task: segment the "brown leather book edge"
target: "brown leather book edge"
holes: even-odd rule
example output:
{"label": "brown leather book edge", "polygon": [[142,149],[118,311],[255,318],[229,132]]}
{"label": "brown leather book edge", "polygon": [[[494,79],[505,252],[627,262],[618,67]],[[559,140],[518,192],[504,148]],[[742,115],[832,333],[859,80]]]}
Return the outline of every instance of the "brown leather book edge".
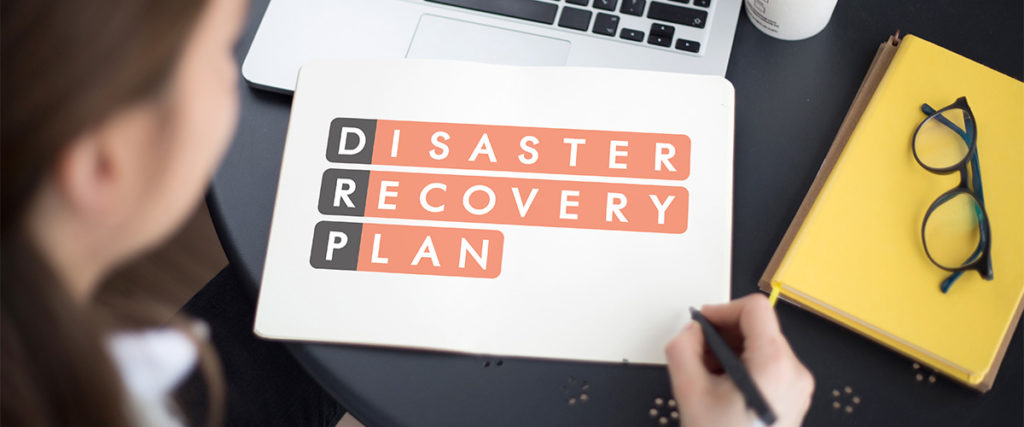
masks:
{"label": "brown leather book edge", "polygon": [[884,75],[899,45],[900,40],[898,32],[880,45],[863,81],[837,133],[829,150],[796,214],[759,281],[759,288],[765,292],[771,292],[771,279],[775,274],[808,213],[813,205],[849,139],[865,108],[872,97],[880,81]]}

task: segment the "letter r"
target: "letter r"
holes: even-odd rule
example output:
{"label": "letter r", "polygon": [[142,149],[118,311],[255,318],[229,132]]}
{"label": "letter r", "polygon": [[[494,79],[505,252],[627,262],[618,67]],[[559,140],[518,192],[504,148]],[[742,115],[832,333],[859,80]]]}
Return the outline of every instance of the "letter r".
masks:
{"label": "letter r", "polygon": [[337,178],[334,199],[334,206],[339,208],[342,200],[348,208],[356,208],[350,197],[356,191],[356,184],[354,180],[350,178]]}

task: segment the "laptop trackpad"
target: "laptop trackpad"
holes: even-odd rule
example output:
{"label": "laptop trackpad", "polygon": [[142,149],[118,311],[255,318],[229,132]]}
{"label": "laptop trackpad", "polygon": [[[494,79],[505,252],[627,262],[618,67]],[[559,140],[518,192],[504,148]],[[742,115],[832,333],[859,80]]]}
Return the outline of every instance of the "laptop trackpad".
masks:
{"label": "laptop trackpad", "polygon": [[463,60],[498,64],[529,65],[565,65],[571,44],[568,41],[432,15],[422,15],[406,57],[411,58],[444,59]]}

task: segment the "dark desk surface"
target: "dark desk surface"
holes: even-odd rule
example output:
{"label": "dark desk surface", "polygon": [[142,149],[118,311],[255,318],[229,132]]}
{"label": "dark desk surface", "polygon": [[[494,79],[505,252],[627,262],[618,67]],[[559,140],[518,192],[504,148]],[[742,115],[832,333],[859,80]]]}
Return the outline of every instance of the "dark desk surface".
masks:
{"label": "dark desk surface", "polygon": [[[840,2],[828,27],[814,38],[798,42],[780,42],[758,32],[741,11],[727,77],[736,88],[735,172],[732,294],[735,298],[756,291],[755,284],[796,211],[827,150],[879,44],[898,29],[936,43],[1021,80],[1024,72],[1024,9],[1020,0],[976,1],[908,1],[862,0]],[[367,425],[439,426],[470,425],[607,425],[658,426],[648,414],[656,397],[669,397],[670,389],[664,368],[508,359],[499,366],[493,358],[330,345],[290,344],[291,350],[315,378]],[[928,382],[929,371],[914,371],[911,361],[814,315],[783,303],[777,309],[785,333],[798,355],[814,373],[817,385],[806,425],[937,425],[1024,426],[1024,379],[1021,329],[1019,325],[992,391],[981,395],[938,376],[935,383]],[[241,83],[242,113],[237,136],[209,191],[208,202],[227,256],[255,294],[262,270],[291,97],[254,90]],[[253,0],[246,31],[235,53],[242,61],[268,0]],[[861,398],[850,414],[833,408],[834,400],[846,405],[855,395]],[[585,383],[589,400],[568,405],[569,398],[580,394]],[[923,372],[924,382],[914,378]]]}

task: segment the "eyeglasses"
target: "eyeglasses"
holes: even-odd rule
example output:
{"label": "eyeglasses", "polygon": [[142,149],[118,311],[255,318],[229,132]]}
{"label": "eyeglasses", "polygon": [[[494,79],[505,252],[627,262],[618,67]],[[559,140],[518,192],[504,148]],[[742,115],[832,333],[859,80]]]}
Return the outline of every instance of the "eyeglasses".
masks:
{"label": "eyeglasses", "polygon": [[991,229],[984,202],[977,147],[977,128],[974,116],[965,97],[960,97],[953,103],[937,111],[927,104],[922,104],[921,109],[927,116],[920,124],[914,133],[912,145],[915,160],[925,169],[935,174],[946,175],[959,171],[960,181],[956,187],[940,195],[927,209],[921,228],[921,236],[926,254],[933,264],[951,273],[940,285],[941,292],[946,293],[957,279],[966,271],[975,270],[986,280],[992,280],[993,274],[991,259]]}

